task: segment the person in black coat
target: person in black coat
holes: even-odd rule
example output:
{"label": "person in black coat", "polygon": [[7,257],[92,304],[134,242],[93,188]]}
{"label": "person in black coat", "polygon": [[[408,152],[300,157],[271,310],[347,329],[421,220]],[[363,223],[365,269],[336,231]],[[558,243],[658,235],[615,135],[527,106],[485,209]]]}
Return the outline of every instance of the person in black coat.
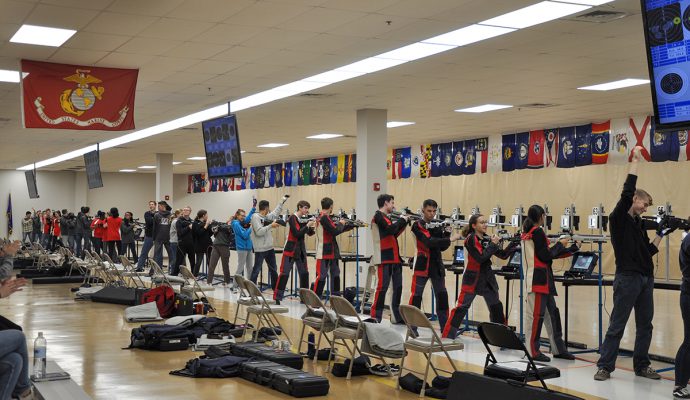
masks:
{"label": "person in black coat", "polygon": [[190,217],[191,211],[191,206],[187,206],[182,209],[182,214],[175,223],[178,240],[178,247],[174,265],[171,271],[172,275],[178,275],[180,267],[185,261],[185,255],[189,260],[189,265],[192,270],[195,264],[194,241],[192,227],[193,222]]}
{"label": "person in black coat", "polygon": [[205,257],[207,266],[209,265],[212,248],[212,231],[210,227],[211,220],[209,220],[207,211],[200,208],[193,223],[192,230],[196,260],[192,271],[195,276],[199,273],[201,265]]}

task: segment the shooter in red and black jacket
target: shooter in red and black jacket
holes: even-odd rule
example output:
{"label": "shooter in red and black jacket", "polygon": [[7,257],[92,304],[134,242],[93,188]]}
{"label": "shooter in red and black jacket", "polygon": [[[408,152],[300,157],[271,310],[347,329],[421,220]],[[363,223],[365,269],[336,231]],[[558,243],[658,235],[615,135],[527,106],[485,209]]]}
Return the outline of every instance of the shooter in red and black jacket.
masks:
{"label": "shooter in red and black jacket", "polygon": [[316,229],[317,233],[316,258],[316,279],[311,289],[321,297],[329,273],[331,277],[331,286],[330,291],[331,295],[342,296],[340,281],[340,270],[338,261],[340,258],[340,254],[336,236],[342,233],[353,229],[355,225],[347,224],[341,218],[336,224],[331,217],[331,213],[333,208],[333,200],[328,197],[324,197],[321,201],[322,210],[319,219],[319,223]]}
{"label": "shooter in red and black jacket", "polygon": [[545,211],[540,205],[532,205],[528,211],[528,216],[523,226],[522,243],[522,258],[527,294],[526,328],[525,330],[526,346],[535,361],[547,362],[551,359],[540,351],[541,328],[545,324],[554,357],[569,360],[574,360],[574,356],[568,351],[562,337],[562,330],[559,310],[554,299],[557,294],[552,267],[552,259],[569,257],[578,250],[577,242],[566,248],[569,240],[565,237],[549,248],[549,240],[541,226],[545,223]]}
{"label": "shooter in red and black jacket", "polygon": [[379,210],[375,212],[371,225],[373,242],[374,246],[371,263],[377,266],[378,274],[378,281],[373,303],[371,307],[371,316],[380,322],[382,318],[386,294],[391,280],[393,281],[393,292],[391,308],[393,323],[403,323],[399,310],[402,293],[402,263],[399,253],[398,236],[403,232],[409,218],[403,214],[394,223],[388,216],[395,208],[394,196],[387,194],[382,194],[376,199]]}
{"label": "shooter in red and black jacket", "polygon": [[423,202],[422,213],[423,218],[413,224],[411,230],[416,238],[417,252],[416,256],[409,304],[420,308],[424,289],[427,281],[431,280],[433,290],[436,297],[436,310],[440,326],[444,328],[448,315],[449,304],[447,290],[445,284],[445,271],[441,253],[450,247],[451,242],[458,240],[461,236],[456,232],[450,235],[442,228],[427,229],[427,224],[433,220],[438,207],[437,202],[432,199],[428,199]]}
{"label": "shooter in red and black jacket", "polygon": [[288,223],[289,231],[287,240],[283,251],[279,275],[274,292],[274,299],[278,305],[283,298],[285,289],[294,264],[297,263],[297,271],[299,275],[300,288],[308,288],[309,284],[309,273],[307,267],[307,254],[305,242],[305,235],[311,236],[315,234],[315,227],[317,223],[315,220],[307,219],[309,213],[310,205],[307,201],[302,200],[297,203],[297,212],[288,218]]}
{"label": "shooter in red and black jacket", "polygon": [[451,311],[450,318],[443,329],[443,337],[456,338],[458,330],[474,299],[478,295],[483,296],[489,310],[489,317],[491,322],[506,324],[506,319],[503,312],[503,306],[499,297],[499,287],[491,267],[492,256],[496,256],[502,259],[508,258],[514,251],[514,247],[510,246],[505,250],[500,249],[498,237],[494,235],[490,237],[486,235],[488,225],[485,217],[479,213],[471,216],[462,233],[465,237],[464,248],[467,253],[461,291],[455,308]]}

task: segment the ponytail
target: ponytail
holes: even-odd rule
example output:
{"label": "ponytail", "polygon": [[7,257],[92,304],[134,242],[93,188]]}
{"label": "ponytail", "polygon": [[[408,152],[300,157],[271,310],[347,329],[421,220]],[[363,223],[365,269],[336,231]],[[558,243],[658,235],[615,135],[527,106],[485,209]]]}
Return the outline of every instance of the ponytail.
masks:
{"label": "ponytail", "polygon": [[534,227],[539,225],[540,220],[545,213],[545,210],[541,206],[537,205],[533,205],[529,208],[527,217],[524,222],[523,227],[523,232],[528,232]]}
{"label": "ponytail", "polygon": [[482,214],[475,214],[470,217],[470,218],[468,222],[468,225],[464,226],[461,232],[462,236],[466,238],[470,233],[474,233],[474,229],[473,225],[477,225],[475,224],[479,221],[478,220],[480,216],[481,218]]}

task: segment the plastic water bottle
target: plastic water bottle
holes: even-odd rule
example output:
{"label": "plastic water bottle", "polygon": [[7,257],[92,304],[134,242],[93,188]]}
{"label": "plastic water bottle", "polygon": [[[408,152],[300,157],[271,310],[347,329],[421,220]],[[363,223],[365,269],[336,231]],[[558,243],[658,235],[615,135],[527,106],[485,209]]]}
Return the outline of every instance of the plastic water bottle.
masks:
{"label": "plastic water bottle", "polygon": [[309,357],[313,357],[316,351],[315,346],[315,336],[313,332],[310,332],[308,336],[308,353]]}
{"label": "plastic water bottle", "polygon": [[34,363],[33,368],[34,374],[37,378],[41,378],[45,376],[46,372],[46,364],[47,346],[47,342],[42,332],[39,332],[37,337],[34,342]]}

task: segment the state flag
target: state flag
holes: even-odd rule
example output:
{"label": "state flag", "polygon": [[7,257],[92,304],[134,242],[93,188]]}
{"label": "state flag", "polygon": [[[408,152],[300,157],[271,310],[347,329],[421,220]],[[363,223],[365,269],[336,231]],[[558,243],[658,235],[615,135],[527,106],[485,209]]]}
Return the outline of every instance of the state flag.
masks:
{"label": "state flag", "polygon": [[[654,133],[653,119],[649,116],[631,117],[629,120],[630,127],[633,135],[635,144],[631,148],[631,150],[637,146],[642,146],[641,154],[646,161],[651,161],[651,156],[646,146],[645,145],[649,142],[645,139],[648,137],[652,137]],[[632,154],[629,154],[628,159],[629,163],[632,159]]]}
{"label": "state flag", "polygon": [[630,118],[622,118],[620,119],[612,119],[610,122],[610,134],[609,154],[607,162],[609,164],[627,164],[629,156],[634,146],[633,144],[635,140],[630,125]]}
{"label": "state flag", "polygon": [[528,164],[528,168],[532,169],[536,169],[543,168],[544,164],[544,156],[545,144],[544,131],[542,130],[529,131],[529,145]]}
{"label": "state flag", "polygon": [[489,136],[488,159],[488,166],[487,171],[490,173],[500,172],[502,169],[502,135],[497,134]]}
{"label": "state flag", "polygon": [[530,136],[529,132],[516,133],[516,154],[515,169],[523,169],[527,168],[529,159],[529,152]]}
{"label": "state flag", "polygon": [[338,169],[337,174],[337,183],[341,183],[345,182],[344,178],[345,174],[345,154],[341,154],[336,157],[338,158],[337,165]]}
{"label": "state flag", "polygon": [[339,157],[335,156],[330,158],[330,184],[334,184],[338,182],[338,158]]}
{"label": "state flag", "polygon": [[575,127],[559,128],[558,143],[558,152],[556,162],[556,166],[559,168],[572,168],[576,166],[575,135]]}
{"label": "state flag", "polygon": [[464,140],[464,147],[462,153],[464,157],[464,163],[462,167],[462,174],[467,175],[473,175],[476,170],[476,150],[475,152],[476,144],[476,139],[469,140]]}
{"label": "state flag", "polygon": [[442,144],[431,144],[432,155],[430,173],[429,177],[437,177],[442,176],[443,162],[443,151]]}
{"label": "state flag", "polygon": [[476,149],[477,167],[481,173],[488,173],[488,163],[489,141],[489,137],[484,138],[480,138],[476,139]]}
{"label": "state flag", "polygon": [[457,176],[462,175],[464,166],[465,159],[464,148],[464,141],[458,141],[452,143],[452,147],[453,155],[451,167],[450,171],[450,175]]}
{"label": "state flag", "polygon": [[545,165],[547,168],[556,166],[557,155],[558,151],[558,128],[546,129],[544,133],[545,153]]}
{"label": "state flag", "polygon": [[608,160],[610,143],[611,120],[605,122],[592,124],[592,129],[590,146],[591,150],[593,164],[606,164]]}
{"label": "state flag", "polygon": [[592,163],[591,140],[592,124],[587,124],[585,125],[578,126],[575,128],[576,132],[575,134],[576,152],[576,166],[584,166],[593,164]]}
{"label": "state flag", "polygon": [[516,156],[516,134],[507,134],[502,136],[502,171],[509,172],[515,170]]}

